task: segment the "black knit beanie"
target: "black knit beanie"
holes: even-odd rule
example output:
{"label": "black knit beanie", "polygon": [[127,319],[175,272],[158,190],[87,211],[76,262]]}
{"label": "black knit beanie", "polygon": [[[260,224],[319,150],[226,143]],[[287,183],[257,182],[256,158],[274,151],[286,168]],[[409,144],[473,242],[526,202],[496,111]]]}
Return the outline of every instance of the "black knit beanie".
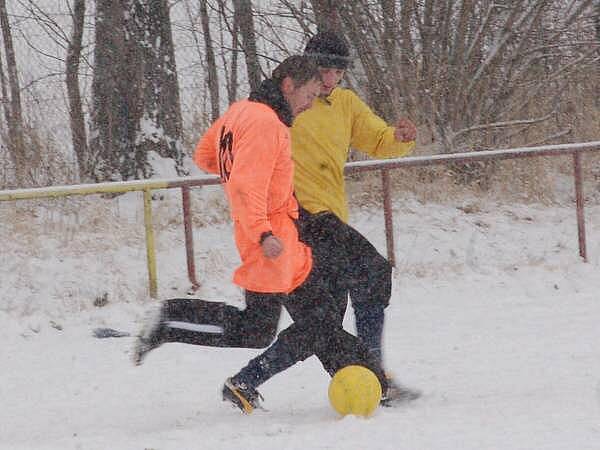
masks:
{"label": "black knit beanie", "polygon": [[331,31],[321,31],[312,37],[308,42],[305,49],[304,54],[315,58],[318,66],[328,68],[347,69],[351,62],[350,53],[348,47],[341,36]]}

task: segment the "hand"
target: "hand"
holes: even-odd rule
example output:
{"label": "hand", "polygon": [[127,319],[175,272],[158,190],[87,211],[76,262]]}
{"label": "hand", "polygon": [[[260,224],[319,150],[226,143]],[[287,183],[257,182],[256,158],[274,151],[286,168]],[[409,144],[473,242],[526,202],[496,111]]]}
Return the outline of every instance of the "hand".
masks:
{"label": "hand", "polygon": [[414,141],[416,139],[417,131],[416,127],[410,120],[405,118],[402,118],[398,120],[395,130],[394,136],[397,141],[406,142]]}
{"label": "hand", "polygon": [[275,235],[270,235],[264,239],[261,245],[264,256],[269,259],[273,259],[279,256],[283,251],[283,245],[281,241]]}

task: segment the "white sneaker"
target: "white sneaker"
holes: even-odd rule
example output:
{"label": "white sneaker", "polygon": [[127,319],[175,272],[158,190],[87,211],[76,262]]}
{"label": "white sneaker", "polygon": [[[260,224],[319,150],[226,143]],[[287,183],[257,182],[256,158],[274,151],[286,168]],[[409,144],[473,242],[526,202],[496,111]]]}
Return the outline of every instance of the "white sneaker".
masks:
{"label": "white sneaker", "polygon": [[163,324],[162,319],[162,303],[159,308],[154,308],[148,312],[142,328],[136,340],[132,357],[133,364],[137,366],[142,364],[144,358],[147,353],[163,344],[165,342],[162,335]]}

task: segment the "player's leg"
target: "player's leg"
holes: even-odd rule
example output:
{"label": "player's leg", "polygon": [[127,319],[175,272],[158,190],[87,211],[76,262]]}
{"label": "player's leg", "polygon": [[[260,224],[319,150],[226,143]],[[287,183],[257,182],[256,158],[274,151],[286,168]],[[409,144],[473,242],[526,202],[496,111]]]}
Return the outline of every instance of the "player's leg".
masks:
{"label": "player's leg", "polygon": [[314,268],[307,281],[283,301],[294,323],[280,333],[275,342],[264,352],[252,360],[235,375],[227,380],[223,388],[223,399],[231,402],[247,413],[257,406],[260,397],[256,388],[275,375],[314,354],[318,356],[326,371],[331,375],[346,365],[358,364],[368,367],[378,376],[383,388],[387,388],[387,382],[380,364],[357,337],[343,330],[340,317],[339,305],[331,298],[327,289],[323,287],[323,282],[315,275]]}
{"label": "player's leg", "polygon": [[378,358],[382,359],[382,339],[384,320],[384,309],[388,306],[391,294],[391,281],[392,269],[389,263],[363,235],[331,213],[326,212],[314,214],[301,210],[300,221],[300,237],[311,246],[316,257],[326,262],[324,269],[330,292],[337,299],[349,293],[355,313],[357,334]]}
{"label": "player's leg", "polygon": [[[328,261],[330,269],[328,286],[333,297],[345,301],[349,292],[354,311],[357,334],[377,359],[382,363],[383,333],[385,315],[384,311],[390,302],[392,279],[392,268],[389,263],[364,236],[331,213],[311,214],[301,209],[300,222],[300,234],[303,240],[313,247],[313,253]],[[396,381],[388,374],[388,388],[384,395],[384,402],[388,404],[397,400],[403,401],[415,399],[420,395],[420,391],[406,387]]]}
{"label": "player's leg", "polygon": [[276,334],[281,310],[280,301],[276,295],[245,292],[246,308],[242,310],[222,302],[212,302],[199,299],[177,298],[164,301],[154,315],[147,322],[136,343],[133,358],[135,364],[139,365],[147,353],[165,343],[170,342],[216,347],[264,348],[272,342]]}

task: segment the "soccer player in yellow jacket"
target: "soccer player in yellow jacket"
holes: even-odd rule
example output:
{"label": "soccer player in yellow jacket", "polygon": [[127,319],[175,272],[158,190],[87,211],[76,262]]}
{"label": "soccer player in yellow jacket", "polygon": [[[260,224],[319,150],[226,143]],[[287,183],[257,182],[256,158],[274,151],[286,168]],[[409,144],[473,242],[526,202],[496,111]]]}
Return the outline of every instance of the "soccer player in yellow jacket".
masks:
{"label": "soccer player in yellow jacket", "polygon": [[[298,222],[300,237],[311,248],[315,259],[319,261],[323,279],[342,319],[345,312],[349,292],[355,314],[357,333],[380,367],[382,363],[381,341],[384,319],[384,309],[389,303],[391,292],[391,266],[360,233],[347,224],[348,216],[343,171],[350,146],[378,158],[406,155],[415,146],[416,128],[408,119],[400,119],[394,128],[377,116],[351,91],[338,86],[350,61],[348,49],[342,40],[334,34],[323,32],[314,36],[307,44],[305,54],[316,59],[322,80],[321,97],[315,100],[312,107],[297,116],[291,129],[292,155],[295,165],[294,188],[300,207]],[[163,304],[160,320],[160,333],[155,333],[151,342],[135,354],[136,364],[140,364],[145,354],[166,342],[175,342],[206,346],[237,348],[265,348],[275,339],[282,308],[280,301],[264,301],[266,293],[245,290],[245,309],[239,309],[226,303],[201,299],[181,298],[166,300]],[[389,404],[415,399],[420,394],[389,379],[383,382],[382,404]]]}
{"label": "soccer player in yellow jacket", "polygon": [[[392,267],[365,237],[348,224],[348,209],[345,190],[344,169],[350,148],[364,152],[375,158],[387,158],[405,156],[415,147],[416,126],[404,117],[392,127],[375,114],[353,91],[338,86],[350,61],[349,50],[342,38],[331,32],[319,32],[308,41],[304,54],[317,60],[322,80],[321,94],[310,108],[297,117],[292,128],[292,153],[295,164],[294,189],[301,208],[300,215],[301,238],[312,247],[315,254],[328,260],[331,268],[329,289],[344,312],[349,294],[355,315],[357,334],[381,362],[382,358],[382,336],[384,321],[384,310],[390,302],[392,281]],[[390,400],[409,400],[420,394],[391,380],[386,395]]]}

